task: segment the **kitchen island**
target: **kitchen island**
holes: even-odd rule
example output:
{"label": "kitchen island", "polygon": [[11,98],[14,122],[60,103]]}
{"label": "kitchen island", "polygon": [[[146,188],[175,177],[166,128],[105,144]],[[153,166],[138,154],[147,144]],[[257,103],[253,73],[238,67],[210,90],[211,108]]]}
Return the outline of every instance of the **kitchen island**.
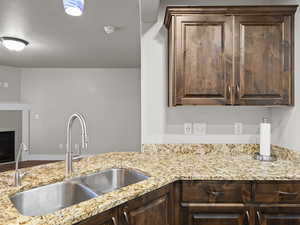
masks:
{"label": "kitchen island", "polygon": [[[100,196],[96,198],[92,199],[47,215],[30,217],[21,215],[10,201],[9,197],[18,192],[61,181],[70,178],[65,176],[65,166],[64,162],[59,162],[23,169],[28,174],[23,178],[22,187],[16,187],[12,186],[13,171],[4,172],[0,174],[0,224],[21,224],[25,225],[66,224],[74,224],[121,205],[127,202],[143,196],[148,193],[161,189],[169,185],[182,181],[191,192],[194,189],[184,182],[196,181],[215,181],[220,182],[224,181],[249,182],[263,182],[267,181],[276,182],[293,182],[297,183],[300,179],[300,153],[290,150],[274,146],[273,152],[279,158],[274,162],[262,162],[253,159],[253,155],[258,151],[258,145],[144,145],[143,153],[109,153],[88,157],[74,163],[75,170],[73,177],[79,176],[85,174],[90,174],[110,168],[131,168],[142,171],[151,177],[146,180]],[[293,198],[298,200],[298,193],[294,194]],[[247,201],[244,197],[242,201]]]}

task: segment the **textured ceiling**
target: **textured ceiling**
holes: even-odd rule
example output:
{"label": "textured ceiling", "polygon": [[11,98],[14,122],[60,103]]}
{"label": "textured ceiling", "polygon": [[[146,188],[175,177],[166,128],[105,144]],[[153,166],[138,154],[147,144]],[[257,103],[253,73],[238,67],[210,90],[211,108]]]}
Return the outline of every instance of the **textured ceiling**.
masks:
{"label": "textured ceiling", "polygon": [[[139,11],[138,0],[86,0],[86,6],[83,16],[79,17],[72,17],[65,14],[62,5],[62,0],[0,0],[0,36],[12,36],[23,38],[31,43],[23,52],[18,53],[9,51],[0,45],[0,65],[23,67],[139,67],[140,63],[139,17]],[[116,32],[108,36],[103,32],[103,26],[109,24],[113,25],[117,27]]]}

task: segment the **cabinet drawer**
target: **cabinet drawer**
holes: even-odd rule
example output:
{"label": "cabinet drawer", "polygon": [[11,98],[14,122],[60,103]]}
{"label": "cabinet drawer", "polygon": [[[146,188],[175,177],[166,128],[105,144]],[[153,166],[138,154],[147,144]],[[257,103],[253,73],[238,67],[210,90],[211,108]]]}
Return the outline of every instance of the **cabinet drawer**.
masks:
{"label": "cabinet drawer", "polygon": [[289,207],[288,204],[278,204],[277,207],[272,207],[268,206],[259,208],[255,210],[257,215],[257,220],[259,225],[299,225],[300,223],[300,214],[299,207]]}
{"label": "cabinet drawer", "polygon": [[204,224],[203,225],[207,224],[212,225],[243,225],[244,220],[244,216],[241,214],[229,214],[205,213],[199,213],[197,214],[192,214],[190,220],[193,222],[190,224],[200,225]]}
{"label": "cabinet drawer", "polygon": [[300,183],[294,182],[292,183],[261,183],[255,184],[255,196],[254,198],[255,202],[260,203],[300,203]]}
{"label": "cabinet drawer", "polygon": [[240,203],[249,202],[251,199],[251,185],[247,183],[231,182],[203,182],[199,181],[195,182],[182,182],[182,202],[190,202],[211,203]]}

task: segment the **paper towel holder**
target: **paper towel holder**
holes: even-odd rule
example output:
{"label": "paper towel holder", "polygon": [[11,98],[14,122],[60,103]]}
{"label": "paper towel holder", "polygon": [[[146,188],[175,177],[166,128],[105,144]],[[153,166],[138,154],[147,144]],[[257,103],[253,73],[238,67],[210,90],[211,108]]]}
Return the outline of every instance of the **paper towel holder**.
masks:
{"label": "paper towel holder", "polygon": [[[263,128],[268,128],[268,132],[271,132],[271,127],[270,123],[268,127],[262,127],[263,124],[264,126],[268,125],[268,120],[267,118],[263,118],[262,121],[260,128],[260,148],[259,152],[255,153],[254,158],[254,159],[259,160],[265,162],[271,162],[276,161],[277,158],[276,157],[273,153],[272,155],[272,147],[270,141],[271,143],[270,136],[271,134],[269,135],[267,141],[269,138],[268,146],[265,146],[267,144],[265,142],[263,146],[262,145],[262,132]],[[268,149],[264,149],[264,151],[262,151],[262,147],[268,147],[266,148]],[[266,130],[264,129],[264,133],[266,133]]]}
{"label": "paper towel holder", "polygon": [[259,160],[265,162],[273,162],[277,160],[277,157],[274,155],[266,156],[268,155],[261,155],[259,152],[255,153],[254,158],[254,159]]}

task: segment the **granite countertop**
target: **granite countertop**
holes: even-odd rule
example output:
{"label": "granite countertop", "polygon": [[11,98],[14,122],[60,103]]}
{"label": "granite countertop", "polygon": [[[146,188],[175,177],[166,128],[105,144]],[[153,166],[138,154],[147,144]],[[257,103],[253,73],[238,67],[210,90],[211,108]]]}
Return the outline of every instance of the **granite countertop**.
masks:
{"label": "granite countertop", "polygon": [[61,181],[68,178],[64,177],[65,167],[64,162],[60,162],[23,169],[28,174],[23,178],[21,187],[13,187],[12,183],[13,171],[4,172],[0,174],[0,224],[45,225],[72,224],[78,222],[109,209],[119,205],[146,193],[178,180],[300,180],[300,153],[274,146],[273,152],[277,155],[278,160],[271,163],[260,162],[253,159],[253,155],[257,150],[257,145],[200,145],[162,145],[158,147],[155,145],[144,145],[144,153],[108,153],[86,158],[74,163],[75,172],[73,177],[92,173],[110,168],[131,168],[140,170],[151,176],[149,179],[120,189],[81,203],[44,216],[40,216],[30,217],[21,215],[14,207],[8,197],[20,191],[21,191],[44,185]]}

